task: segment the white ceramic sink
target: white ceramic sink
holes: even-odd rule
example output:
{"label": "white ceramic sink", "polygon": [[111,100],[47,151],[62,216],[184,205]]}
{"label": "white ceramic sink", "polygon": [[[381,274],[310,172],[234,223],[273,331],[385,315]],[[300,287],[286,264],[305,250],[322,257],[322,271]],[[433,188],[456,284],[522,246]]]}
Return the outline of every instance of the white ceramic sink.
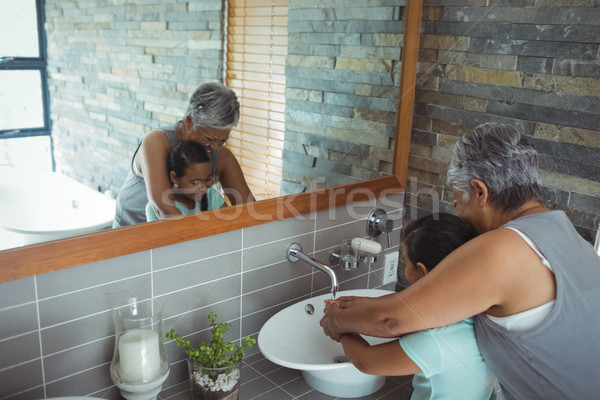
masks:
{"label": "white ceramic sink", "polygon": [[[301,370],[305,380],[312,388],[329,395],[339,397],[359,397],[368,395],[378,390],[385,382],[385,377],[364,374],[342,358],[344,354],[342,346],[325,335],[319,323],[323,315],[324,300],[332,298],[330,294],[326,294],[298,302],[282,310],[270,318],[261,329],[258,336],[258,345],[263,355],[271,361],[284,367]],[[386,290],[374,289],[358,289],[339,292],[338,297],[351,295],[376,297],[394,292]],[[380,343],[391,340],[368,337],[364,338],[372,344]],[[313,310],[312,314],[306,310]]]}

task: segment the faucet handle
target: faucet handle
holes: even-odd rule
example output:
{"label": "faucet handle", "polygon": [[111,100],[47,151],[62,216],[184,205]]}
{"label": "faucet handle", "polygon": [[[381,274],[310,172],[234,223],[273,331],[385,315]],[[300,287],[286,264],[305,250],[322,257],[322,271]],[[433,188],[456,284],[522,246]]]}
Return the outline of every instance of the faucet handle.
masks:
{"label": "faucet handle", "polygon": [[388,247],[391,247],[391,233],[394,227],[394,222],[392,219],[388,219],[386,213],[383,209],[379,209],[379,208],[372,211],[367,220],[367,232],[370,237],[375,237],[380,235],[381,233],[386,232],[387,236],[388,243]]}

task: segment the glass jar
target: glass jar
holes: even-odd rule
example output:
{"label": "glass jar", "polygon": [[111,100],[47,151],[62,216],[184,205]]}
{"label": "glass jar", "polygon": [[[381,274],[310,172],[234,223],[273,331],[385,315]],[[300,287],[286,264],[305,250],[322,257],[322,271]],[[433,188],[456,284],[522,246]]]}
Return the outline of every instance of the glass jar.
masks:
{"label": "glass jar", "polygon": [[162,329],[162,316],[163,306],[158,302],[152,299],[128,298],[113,307],[112,313],[115,330],[115,345],[113,357],[110,368],[111,378],[125,398],[155,398],[160,391],[162,384],[168,375],[170,368],[164,347]]}
{"label": "glass jar", "polygon": [[239,395],[239,390],[241,366],[241,360],[227,367],[219,368],[207,368],[194,363],[188,359],[187,361],[189,374],[191,398],[194,400],[237,400]]}

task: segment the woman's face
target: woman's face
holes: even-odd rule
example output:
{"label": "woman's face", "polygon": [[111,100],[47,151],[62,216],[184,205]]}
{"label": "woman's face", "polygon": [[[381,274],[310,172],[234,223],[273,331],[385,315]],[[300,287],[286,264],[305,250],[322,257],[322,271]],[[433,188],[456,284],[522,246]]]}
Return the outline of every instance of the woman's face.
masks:
{"label": "woman's face", "polygon": [[475,212],[477,208],[474,197],[471,192],[468,202],[464,200],[464,192],[455,190],[453,192],[453,205],[455,206],[458,216],[469,223],[474,227],[476,227],[478,221],[475,216]]}
{"label": "woman's face", "polygon": [[229,136],[230,132],[229,130],[219,130],[214,128],[206,127],[201,127],[196,125],[192,125],[191,129],[187,130],[187,140],[195,141],[203,146],[207,152],[211,152],[224,145]]}
{"label": "woman's face", "polygon": [[183,177],[172,176],[173,181],[179,186],[179,191],[189,198],[195,201],[200,201],[208,189],[213,185],[213,181],[211,171],[211,167],[209,161],[192,165],[186,168]]}

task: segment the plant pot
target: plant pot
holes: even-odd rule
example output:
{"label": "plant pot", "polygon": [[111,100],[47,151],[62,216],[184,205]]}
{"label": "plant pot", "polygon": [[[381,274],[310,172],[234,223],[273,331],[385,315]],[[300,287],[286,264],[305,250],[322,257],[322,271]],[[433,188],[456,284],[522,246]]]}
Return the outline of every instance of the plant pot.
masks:
{"label": "plant pot", "polygon": [[206,368],[200,365],[196,364],[187,359],[190,382],[191,399],[195,400],[237,400],[239,395],[239,389],[241,365],[241,359],[238,363],[222,368]]}

